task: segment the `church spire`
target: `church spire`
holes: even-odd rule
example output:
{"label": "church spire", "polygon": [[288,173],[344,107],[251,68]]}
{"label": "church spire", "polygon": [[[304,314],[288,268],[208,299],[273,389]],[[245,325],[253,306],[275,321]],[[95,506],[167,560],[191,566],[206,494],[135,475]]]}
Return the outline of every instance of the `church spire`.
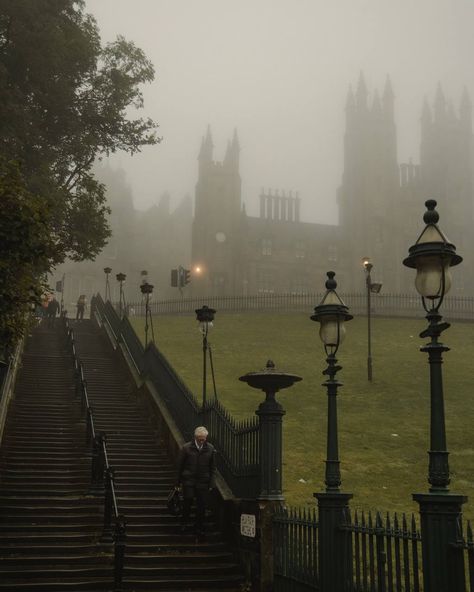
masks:
{"label": "church spire", "polygon": [[359,110],[365,110],[367,107],[367,101],[368,93],[364,77],[362,71],[360,73],[356,94],[356,103]]}
{"label": "church spire", "polygon": [[391,77],[387,76],[384,89],[383,96],[383,110],[385,115],[387,119],[393,121],[394,117],[394,94],[390,78]]}
{"label": "church spire", "polygon": [[208,163],[212,162],[213,158],[213,147],[212,136],[210,126],[208,124],[206,136],[202,140],[200,151],[198,156],[198,160],[202,163]]}
{"label": "church spire", "polygon": [[234,130],[232,141],[228,141],[227,149],[225,158],[224,163],[233,167],[238,171],[239,165],[240,145],[236,127]]}
{"label": "church spire", "polygon": [[381,104],[379,95],[378,90],[375,90],[374,93],[372,105],[372,112],[374,116],[378,119],[381,116],[382,112]]}
{"label": "church spire", "polygon": [[440,83],[438,83],[434,104],[434,118],[436,122],[444,121],[446,113],[446,102],[442,88]]}
{"label": "church spire", "polygon": [[427,98],[425,97],[424,99],[421,116],[421,124],[422,130],[426,130],[431,126],[432,120],[432,115],[430,107]]}

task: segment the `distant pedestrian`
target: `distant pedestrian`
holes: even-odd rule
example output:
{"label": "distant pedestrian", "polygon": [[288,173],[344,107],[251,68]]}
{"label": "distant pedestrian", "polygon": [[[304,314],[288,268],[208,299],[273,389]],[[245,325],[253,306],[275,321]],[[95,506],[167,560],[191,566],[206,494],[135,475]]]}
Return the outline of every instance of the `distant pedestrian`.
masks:
{"label": "distant pedestrian", "polygon": [[176,488],[182,487],[183,497],[183,511],[181,525],[181,530],[185,533],[190,516],[193,499],[196,499],[196,517],[194,527],[195,533],[199,538],[203,538],[205,513],[208,502],[209,492],[215,485],[215,449],[207,440],[208,432],[205,427],[201,426],[195,429],[193,440],[187,443],[181,448],[178,459],[178,467],[176,483]]}
{"label": "distant pedestrian", "polygon": [[86,307],[87,303],[86,296],[84,295],[80,295],[77,302],[77,307],[76,320],[83,320],[84,314]]}
{"label": "distant pedestrian", "polygon": [[54,327],[54,325],[55,319],[60,309],[60,307],[59,303],[54,296],[53,296],[51,300],[49,302],[47,306],[46,312],[47,314],[47,321],[48,327]]}

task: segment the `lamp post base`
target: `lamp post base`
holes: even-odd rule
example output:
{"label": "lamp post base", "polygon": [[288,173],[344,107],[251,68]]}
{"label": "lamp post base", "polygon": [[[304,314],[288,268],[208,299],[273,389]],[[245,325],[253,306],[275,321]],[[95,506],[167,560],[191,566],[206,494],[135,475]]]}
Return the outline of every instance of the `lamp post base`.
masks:
{"label": "lamp post base", "polygon": [[413,499],[419,504],[421,524],[424,592],[466,592],[463,551],[454,547],[457,537],[457,525],[462,516],[462,506],[467,500],[466,496],[447,493],[432,493],[413,494]]}
{"label": "lamp post base", "polygon": [[354,494],[335,491],[316,493],[312,494],[318,501],[318,516],[319,524],[318,528],[319,550],[319,591],[324,592],[338,592],[349,589],[352,582],[352,560],[351,537],[350,533],[343,529],[349,510],[349,501]]}

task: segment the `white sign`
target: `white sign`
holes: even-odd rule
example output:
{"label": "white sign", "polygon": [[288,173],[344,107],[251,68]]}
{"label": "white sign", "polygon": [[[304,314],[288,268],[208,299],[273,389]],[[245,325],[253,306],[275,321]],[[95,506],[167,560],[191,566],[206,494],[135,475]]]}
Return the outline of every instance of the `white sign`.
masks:
{"label": "white sign", "polygon": [[240,531],[241,535],[253,538],[255,538],[256,534],[256,516],[249,514],[241,514],[240,525]]}

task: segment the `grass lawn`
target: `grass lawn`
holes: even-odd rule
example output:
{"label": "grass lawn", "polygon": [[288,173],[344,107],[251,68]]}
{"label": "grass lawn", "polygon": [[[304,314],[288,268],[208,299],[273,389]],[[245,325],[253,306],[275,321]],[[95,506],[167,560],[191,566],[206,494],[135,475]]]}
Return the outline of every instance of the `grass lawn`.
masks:
{"label": "grass lawn", "polygon": [[[337,376],[344,384],[338,396],[339,442],[343,490],[354,493],[353,507],[395,511],[409,511],[418,509],[411,499],[411,493],[428,491],[427,474],[429,439],[429,368],[426,354],[418,351],[423,342],[417,335],[426,325],[425,319],[372,319],[373,383],[367,382],[367,319],[357,318],[348,323],[346,339],[338,352],[338,359],[343,368]],[[313,493],[324,489],[324,463],[326,444],[327,395],[322,385],[325,357],[318,333],[319,324],[309,321],[309,314],[234,314],[216,313],[215,328],[210,333],[219,398],[237,419],[252,416],[264,394],[237,380],[243,374],[263,368],[270,358],[280,370],[298,374],[304,378],[301,382],[277,395],[286,410],[284,421],[284,496],[291,505],[314,505]],[[468,518],[474,517],[474,324],[455,322],[443,336],[452,351],[445,353],[443,365],[447,438],[452,476],[451,490],[473,498],[464,508]],[[202,369],[201,337],[194,316],[161,316],[154,319],[156,343],[193,392],[201,393]],[[143,337],[143,318],[131,318],[132,322]],[[212,393],[212,384],[209,378],[208,393]]]}

